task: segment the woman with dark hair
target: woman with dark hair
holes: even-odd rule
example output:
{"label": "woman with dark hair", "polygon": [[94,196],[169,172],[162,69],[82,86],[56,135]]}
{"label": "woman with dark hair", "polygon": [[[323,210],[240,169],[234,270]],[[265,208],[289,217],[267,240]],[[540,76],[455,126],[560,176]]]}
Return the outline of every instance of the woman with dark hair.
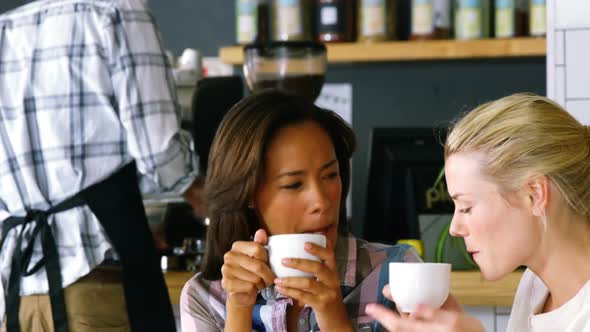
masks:
{"label": "woman with dark hair", "polygon": [[[220,124],[211,149],[205,188],[210,222],[207,238],[206,254],[201,272],[186,283],[181,296],[181,319],[183,331],[293,331],[297,330],[350,331],[371,321],[364,313],[365,304],[376,301],[392,306],[378,291],[387,279],[388,261],[416,261],[420,258],[409,246],[388,246],[369,243],[351,236],[347,229],[345,202],[350,182],[350,159],[356,146],[355,135],[351,128],[335,113],[320,109],[301,97],[271,90],[249,96],[233,107]],[[289,233],[321,233],[327,237],[327,248],[311,245],[305,249],[323,261],[319,262],[299,259],[291,259],[283,265],[315,274],[316,278],[276,278],[268,265],[268,255],[264,248],[269,236]],[[278,291],[278,297],[263,297],[260,291],[270,287]]]}

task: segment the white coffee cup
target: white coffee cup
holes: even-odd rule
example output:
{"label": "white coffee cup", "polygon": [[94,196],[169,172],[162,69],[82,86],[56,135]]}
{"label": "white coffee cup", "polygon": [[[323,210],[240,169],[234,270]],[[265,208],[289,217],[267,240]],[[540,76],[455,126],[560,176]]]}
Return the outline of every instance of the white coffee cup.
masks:
{"label": "white coffee cup", "polygon": [[287,277],[313,277],[313,274],[284,266],[282,262],[283,258],[293,258],[306,259],[316,261],[320,261],[319,258],[307,252],[304,247],[306,242],[310,242],[326,248],[326,236],[319,234],[282,234],[269,237],[268,245],[266,247],[269,254],[269,261],[271,269],[276,276],[280,278]]}
{"label": "white coffee cup", "polygon": [[411,313],[417,304],[426,304],[434,308],[439,308],[447,299],[450,287],[451,264],[443,263],[429,263],[398,262],[394,263],[389,263],[389,287],[394,301],[398,310],[405,313]]}

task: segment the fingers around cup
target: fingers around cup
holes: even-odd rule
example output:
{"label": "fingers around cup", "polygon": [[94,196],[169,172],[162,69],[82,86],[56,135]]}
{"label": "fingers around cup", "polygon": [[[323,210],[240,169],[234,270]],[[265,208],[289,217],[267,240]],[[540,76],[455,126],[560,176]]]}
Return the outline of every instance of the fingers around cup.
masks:
{"label": "fingers around cup", "polygon": [[394,301],[391,295],[391,290],[390,292],[389,284],[386,284],[382,290],[382,294],[388,299],[392,301]]}

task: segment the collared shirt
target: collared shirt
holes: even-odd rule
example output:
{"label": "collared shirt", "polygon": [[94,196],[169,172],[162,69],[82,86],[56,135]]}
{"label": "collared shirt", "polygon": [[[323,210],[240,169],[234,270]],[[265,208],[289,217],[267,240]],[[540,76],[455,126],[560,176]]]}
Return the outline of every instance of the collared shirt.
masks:
{"label": "collared shirt", "polygon": [[[190,146],[190,136],[179,129],[179,109],[172,77],[153,17],[142,0],[42,0],[23,6],[0,16],[0,222],[10,216],[23,216],[30,209],[45,210],[110,175],[134,159],[137,164],[143,194],[180,193],[190,185],[195,175],[195,158]],[[57,243],[64,287],[68,286],[100,264],[111,249],[111,245],[100,223],[86,205],[50,216],[48,220]],[[20,225],[8,233],[6,242],[0,250],[1,291],[6,290],[16,236],[22,230]],[[48,293],[45,269],[21,280],[21,295]],[[37,263],[41,255],[40,241],[37,241],[30,267]],[[24,230],[25,243],[30,242],[32,225],[27,225]],[[0,321],[4,315],[4,295],[0,293]]]}
{"label": "collared shirt", "polygon": [[[388,283],[388,262],[402,261],[413,262],[421,261],[416,251],[407,245],[386,246],[381,244],[371,243],[350,236],[338,238],[335,254],[341,283],[341,288],[344,304],[351,320],[351,324],[361,331],[364,326],[369,332],[373,321],[365,312],[366,304],[380,302],[385,304],[381,292],[382,287]],[[200,273],[186,283],[181,294],[180,303],[181,322],[183,331],[215,332],[223,330],[225,322],[225,304],[227,296],[221,286],[221,280],[210,281],[203,279]],[[283,297],[268,301],[259,295],[253,311],[253,331],[264,331],[287,332],[287,307],[293,303],[291,299]],[[309,306],[305,306],[298,318],[299,324],[299,331],[319,331],[313,311]]]}

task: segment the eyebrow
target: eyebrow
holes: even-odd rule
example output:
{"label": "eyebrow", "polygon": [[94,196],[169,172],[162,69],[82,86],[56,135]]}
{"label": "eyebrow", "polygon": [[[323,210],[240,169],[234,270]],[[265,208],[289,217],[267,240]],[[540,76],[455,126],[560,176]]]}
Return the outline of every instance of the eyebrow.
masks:
{"label": "eyebrow", "polygon": [[[278,179],[287,176],[296,176],[301,175],[305,173],[303,170],[297,170],[295,171],[290,171],[282,173],[280,173],[276,178]],[[320,171],[323,171],[329,168],[338,162],[337,159],[335,159],[328,162],[321,166]]]}
{"label": "eyebrow", "polygon": [[466,195],[462,193],[458,193],[456,194],[451,196],[452,199],[455,200],[456,200],[462,196],[464,196]]}

